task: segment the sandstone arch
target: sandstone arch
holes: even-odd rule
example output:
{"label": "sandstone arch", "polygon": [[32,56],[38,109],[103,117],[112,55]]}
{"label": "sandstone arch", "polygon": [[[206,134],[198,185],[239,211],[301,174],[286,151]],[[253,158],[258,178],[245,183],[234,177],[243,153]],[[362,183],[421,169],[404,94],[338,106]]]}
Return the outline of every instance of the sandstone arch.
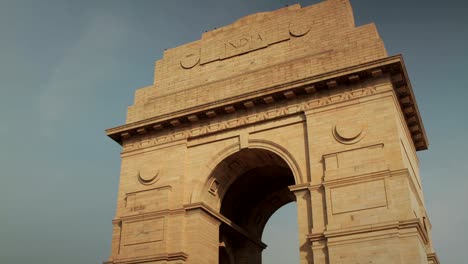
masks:
{"label": "sandstone arch", "polygon": [[123,146],[122,165],[116,215],[113,224],[112,253],[107,263],[214,264],[261,263],[261,250],[266,246],[260,241],[264,225],[273,212],[286,203],[296,201],[297,207],[300,264],[367,263],[410,263],[433,264],[439,262],[432,246],[430,225],[424,203],[417,151],[428,149],[428,142],[402,56],[388,56],[374,24],[355,27],[350,3],[345,0],[329,0],[309,7],[292,6],[243,18],[231,25],[204,33],[200,40],[166,51],[163,58],[156,63],[154,84],[136,91],[134,105],[129,107],[126,124],[106,131],[109,136]]}

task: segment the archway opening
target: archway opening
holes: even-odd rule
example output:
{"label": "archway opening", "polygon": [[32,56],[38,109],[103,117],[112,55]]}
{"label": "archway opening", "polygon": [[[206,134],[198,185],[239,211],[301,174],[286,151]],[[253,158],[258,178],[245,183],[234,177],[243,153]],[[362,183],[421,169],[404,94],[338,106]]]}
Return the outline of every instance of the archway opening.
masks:
{"label": "archway opening", "polygon": [[274,213],[268,221],[263,231],[262,241],[269,246],[262,252],[262,263],[266,264],[299,263],[300,259],[298,253],[298,246],[299,244],[298,239],[297,204],[293,202],[283,206]]}
{"label": "archway opening", "polygon": [[253,264],[262,264],[262,251],[268,246],[262,242],[262,236],[266,223],[277,210],[287,204],[295,201],[295,197],[288,187],[296,183],[292,170],[282,158],[271,151],[260,149],[246,149],[233,154],[222,161],[220,165],[215,168],[214,179],[219,185],[219,193],[220,204],[219,211],[226,220],[220,227],[220,241],[219,264],[234,264],[238,263]]}

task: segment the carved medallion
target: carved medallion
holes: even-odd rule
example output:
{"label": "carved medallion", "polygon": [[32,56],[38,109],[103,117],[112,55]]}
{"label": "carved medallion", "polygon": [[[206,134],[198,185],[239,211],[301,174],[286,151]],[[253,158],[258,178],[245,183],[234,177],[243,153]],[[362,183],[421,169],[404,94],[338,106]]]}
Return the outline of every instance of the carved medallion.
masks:
{"label": "carved medallion", "polygon": [[339,122],[335,124],[334,124],[332,128],[332,133],[335,139],[339,142],[343,144],[354,144],[358,142],[365,136],[367,125],[364,123],[347,123]]}
{"label": "carved medallion", "polygon": [[137,174],[137,178],[140,183],[145,185],[149,185],[153,184],[159,180],[161,172],[161,169],[159,168],[153,168],[155,169],[147,170],[139,170]]}
{"label": "carved medallion", "polygon": [[199,63],[200,59],[200,52],[198,51],[194,51],[189,53],[188,53],[184,56],[181,58],[180,63],[181,67],[185,69],[190,69],[197,65]]}
{"label": "carved medallion", "polygon": [[292,36],[296,37],[300,37],[305,35],[310,31],[311,27],[311,26],[307,24],[291,22],[289,25],[289,32]]}

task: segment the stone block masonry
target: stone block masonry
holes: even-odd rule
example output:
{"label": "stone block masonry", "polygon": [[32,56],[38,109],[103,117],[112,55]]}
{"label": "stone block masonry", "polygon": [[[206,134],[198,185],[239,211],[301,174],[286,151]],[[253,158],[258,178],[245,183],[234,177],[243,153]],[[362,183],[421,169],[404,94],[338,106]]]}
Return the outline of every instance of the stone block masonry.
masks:
{"label": "stone block masonry", "polygon": [[134,104],[128,108],[126,124],[106,130],[107,135],[122,145],[122,161],[116,215],[113,224],[112,250],[107,263],[198,264],[260,264],[262,251],[267,245],[262,242],[262,230],[272,214],[284,204],[296,202],[299,240],[297,246],[301,264],[376,263],[439,264],[432,246],[430,221],[425,208],[417,151],[428,149],[428,141],[402,56],[388,56],[375,25],[371,24],[355,27],[351,4],[346,0],[329,0],[306,7],[295,5],[270,12],[258,13],[242,18],[230,25],[204,33],[199,40],[165,51],[162,59],[156,62],[153,85],[136,90]]}

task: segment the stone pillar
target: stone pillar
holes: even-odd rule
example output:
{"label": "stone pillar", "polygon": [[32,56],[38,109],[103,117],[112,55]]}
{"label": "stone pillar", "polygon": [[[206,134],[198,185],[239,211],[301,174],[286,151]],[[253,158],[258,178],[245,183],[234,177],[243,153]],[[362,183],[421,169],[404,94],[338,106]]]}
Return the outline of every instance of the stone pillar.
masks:
{"label": "stone pillar", "polygon": [[118,256],[120,253],[121,232],[122,226],[122,221],[120,220],[113,220],[112,222],[113,226],[112,237],[111,256],[111,259],[109,259],[109,263],[112,263],[112,257]]}
{"label": "stone pillar", "polygon": [[312,224],[312,215],[310,195],[309,191],[307,188],[308,184],[303,184],[299,185],[290,186],[290,190],[293,192],[296,197],[297,209],[298,233],[299,246],[300,264],[309,264],[314,263],[313,258],[311,247],[308,237],[308,235],[310,232]]}
{"label": "stone pillar", "polygon": [[242,245],[240,249],[238,249],[237,254],[238,261],[234,264],[261,264],[262,262],[262,254],[263,248],[253,242],[249,240],[245,240]]}
{"label": "stone pillar", "polygon": [[187,263],[192,264],[218,264],[219,256],[219,229],[220,221],[200,207],[196,207],[194,208],[188,208],[186,212],[185,225],[185,245],[188,256]]}
{"label": "stone pillar", "polygon": [[326,245],[326,241],[324,233],[326,226],[327,220],[326,215],[325,194],[324,189],[322,185],[314,185],[309,187],[311,203],[312,208],[313,224],[312,231],[309,237],[313,254],[313,264],[328,264],[328,253]]}

